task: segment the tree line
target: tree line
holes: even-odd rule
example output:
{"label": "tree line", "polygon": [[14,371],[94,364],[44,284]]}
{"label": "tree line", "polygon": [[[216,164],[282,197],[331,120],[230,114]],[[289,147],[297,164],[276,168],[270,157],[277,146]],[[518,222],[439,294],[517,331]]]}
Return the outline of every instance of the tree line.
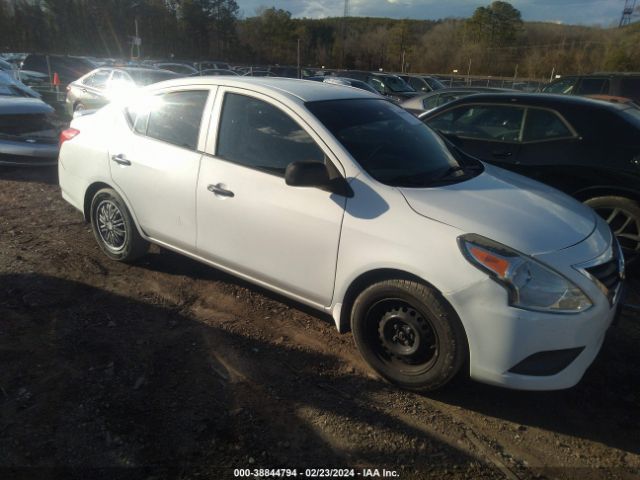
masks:
{"label": "tree line", "polygon": [[261,8],[252,16],[242,18],[236,0],[0,0],[0,47],[1,51],[58,53],[106,57],[129,58],[136,21],[142,42],[141,53],[146,58],[218,59],[240,64],[267,65],[295,65],[299,51],[302,66],[414,72],[449,73],[455,70],[463,74],[548,78],[552,72],[563,74],[602,71],[640,71],[640,23],[620,29],[522,21],[520,12],[507,2],[497,1],[477,9],[469,19],[422,20],[357,17],[314,19],[292,17],[290,12],[275,8]]}

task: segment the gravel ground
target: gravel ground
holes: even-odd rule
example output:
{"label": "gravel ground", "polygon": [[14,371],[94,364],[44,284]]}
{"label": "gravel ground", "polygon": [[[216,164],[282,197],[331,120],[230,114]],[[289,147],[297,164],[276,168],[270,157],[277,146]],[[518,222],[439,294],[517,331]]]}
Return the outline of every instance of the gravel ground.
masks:
{"label": "gravel ground", "polygon": [[[112,262],[102,255],[81,215],[61,199],[55,169],[4,169],[0,169],[0,478],[94,479],[233,478],[235,468],[297,468],[299,478],[306,468],[354,468],[356,477],[385,468],[403,479],[437,478],[504,479],[555,478],[640,478],[640,326],[636,317],[625,316],[609,333],[601,354],[576,388],[557,392],[518,392],[491,387],[460,379],[443,391],[430,394],[406,393],[377,379],[359,357],[350,334],[338,335],[330,320],[292,302],[183,257],[156,248],[133,266]],[[640,288],[631,278],[632,299]]]}

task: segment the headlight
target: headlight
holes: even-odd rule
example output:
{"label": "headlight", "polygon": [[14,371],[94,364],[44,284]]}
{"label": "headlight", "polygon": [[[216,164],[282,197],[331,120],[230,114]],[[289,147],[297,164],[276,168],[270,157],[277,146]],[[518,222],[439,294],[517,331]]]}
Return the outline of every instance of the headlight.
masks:
{"label": "headlight", "polygon": [[514,307],[530,310],[552,313],[578,313],[586,310],[592,306],[591,300],[586,296],[582,290],[564,276],[539,262],[508,247],[475,234],[468,234],[458,238],[459,244],[463,254],[473,265],[489,274],[492,278],[505,287],[509,293],[509,304]]}

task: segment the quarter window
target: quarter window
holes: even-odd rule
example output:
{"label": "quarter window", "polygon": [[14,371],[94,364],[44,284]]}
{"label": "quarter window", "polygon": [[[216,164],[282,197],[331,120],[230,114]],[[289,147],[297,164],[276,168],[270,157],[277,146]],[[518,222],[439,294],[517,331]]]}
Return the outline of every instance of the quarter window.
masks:
{"label": "quarter window", "polygon": [[[181,147],[196,150],[204,107],[208,95],[208,91],[182,91],[173,92],[153,97],[146,127],[146,135],[153,138]],[[134,129],[140,133],[144,126],[144,115],[139,115],[134,124]]]}
{"label": "quarter window", "polygon": [[225,97],[219,129],[217,152],[219,157],[237,164],[282,175],[289,164],[296,161],[311,161],[324,162],[324,154],[307,132],[288,115],[276,107],[258,99],[238,94],[228,93]]}
{"label": "quarter window", "polygon": [[535,109],[528,109],[523,136],[523,141],[537,141],[571,137],[572,133],[569,129],[556,113],[547,110]]}
{"label": "quarter window", "polygon": [[436,117],[428,122],[429,126],[446,134],[453,134],[461,137],[488,140],[514,142],[519,141],[525,108],[508,106],[490,105],[472,105],[455,108]]}

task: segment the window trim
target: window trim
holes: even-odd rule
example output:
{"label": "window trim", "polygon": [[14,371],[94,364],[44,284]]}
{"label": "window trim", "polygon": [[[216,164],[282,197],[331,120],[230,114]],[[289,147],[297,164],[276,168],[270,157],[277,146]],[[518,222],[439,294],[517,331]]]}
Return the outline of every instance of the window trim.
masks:
{"label": "window trim", "polygon": [[[458,135],[459,138],[468,140],[494,142],[495,143],[529,145],[529,144],[542,143],[561,140],[576,139],[581,138],[573,127],[560,112],[551,108],[517,104],[513,103],[501,103],[493,102],[487,103],[479,102],[457,105],[446,109],[430,118],[429,120],[435,119],[455,109],[460,108],[478,106],[496,106],[518,108],[524,108],[522,125],[520,129],[519,139],[515,141],[510,141],[478,138]],[[546,139],[524,141],[523,136],[529,109],[534,109],[548,111],[557,116],[572,134],[569,136]]]}
{"label": "window trim", "polygon": [[[124,107],[121,112],[125,119],[127,125],[132,134],[146,140],[160,142],[167,145],[184,150],[197,153],[204,154],[210,120],[210,112],[217,93],[218,86],[195,84],[193,85],[185,85],[149,91],[147,97],[152,97],[174,93],[194,91],[202,91],[207,92],[207,99],[204,106],[202,115],[196,148],[193,149],[178,145],[153,137],[149,137],[146,132],[143,134],[134,130],[135,122],[132,126],[127,112],[128,106]],[[147,122],[147,131],[148,129],[148,120]]]}
{"label": "window trim", "polygon": [[232,164],[238,167],[246,168],[268,174],[284,178],[284,175],[275,172],[248,166],[218,156],[218,139],[221,122],[222,111],[226,94],[231,93],[250,97],[264,102],[282,111],[286,114],[302,128],[312,139],[325,156],[325,162],[331,163],[337,172],[344,178],[346,178],[345,168],[333,151],[316,131],[296,111],[284,103],[269,95],[259,92],[240,87],[225,85],[220,85],[211,112],[209,125],[205,147],[203,153],[206,157]]}

